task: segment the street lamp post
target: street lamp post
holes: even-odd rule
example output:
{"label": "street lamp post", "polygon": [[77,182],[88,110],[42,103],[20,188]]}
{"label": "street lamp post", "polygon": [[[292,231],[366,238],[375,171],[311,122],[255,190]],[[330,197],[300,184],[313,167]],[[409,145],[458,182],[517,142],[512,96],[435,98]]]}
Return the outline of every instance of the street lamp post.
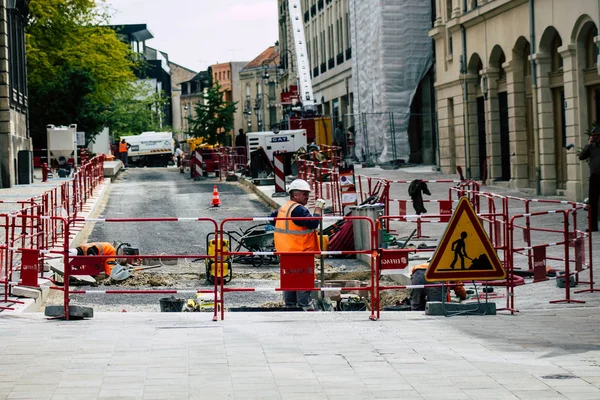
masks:
{"label": "street lamp post", "polygon": [[265,126],[265,121],[264,110],[265,106],[263,101],[263,97],[266,97],[267,101],[269,104],[269,110],[271,107],[270,103],[273,99],[265,93],[258,93],[255,101],[255,105],[254,109],[256,113],[258,121],[259,127],[259,131],[265,131],[264,124]]}

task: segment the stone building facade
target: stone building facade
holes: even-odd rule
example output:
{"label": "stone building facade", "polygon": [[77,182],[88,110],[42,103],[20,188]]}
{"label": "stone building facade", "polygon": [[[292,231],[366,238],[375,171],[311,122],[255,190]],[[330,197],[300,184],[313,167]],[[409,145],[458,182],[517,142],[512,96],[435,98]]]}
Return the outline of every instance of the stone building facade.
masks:
{"label": "stone building facade", "polygon": [[577,159],[577,149],[586,144],[588,137],[584,133],[600,116],[600,77],[598,67],[598,43],[599,4],[597,0],[435,0],[437,13],[430,35],[435,41],[436,67],[436,92],[440,147],[439,164],[443,172],[454,172],[459,165],[466,170],[467,176],[478,179],[486,176],[496,184],[534,191],[544,195],[564,195],[573,200],[586,198],[588,167]]}
{"label": "stone building facade", "polygon": [[33,181],[32,141],[29,133],[28,122],[27,79],[26,69],[25,36],[24,30],[28,13],[28,0],[17,0],[13,2],[5,0],[0,0],[0,186],[4,188],[11,187],[16,184],[27,184]]}
{"label": "stone building facade", "polygon": [[282,114],[279,104],[279,97],[277,75],[280,62],[278,50],[276,46],[271,46],[264,51],[240,70],[240,97],[241,101],[240,105],[244,115],[246,125],[244,129],[247,132],[252,132],[269,131],[273,126],[278,125],[281,120]]}
{"label": "stone building facade", "polygon": [[179,112],[181,116],[181,129],[184,134],[188,134],[190,131],[190,120],[195,117],[195,105],[199,103],[203,104],[205,94],[211,84],[211,80],[210,76],[212,71],[209,67],[206,71],[202,71],[187,81],[181,83],[180,108]]}
{"label": "stone building facade", "polygon": [[[321,114],[332,117],[335,122],[347,115],[352,114],[352,54],[350,34],[350,20],[348,6],[348,0],[300,0],[302,12],[314,97]],[[279,48],[281,60],[281,69],[280,80],[284,93],[292,86],[297,85],[297,68],[293,36],[289,19],[288,0],[278,0],[279,24]],[[344,120],[345,126],[351,125],[350,121]]]}
{"label": "stone building facade", "polygon": [[217,82],[218,81],[221,86],[221,90],[224,91],[224,97],[227,102],[237,102],[236,109],[234,116],[234,129],[230,132],[231,142],[226,145],[231,145],[235,140],[235,133],[240,129],[244,129],[243,103],[243,99],[239,98],[240,88],[239,72],[248,62],[244,61],[242,62],[228,62],[211,65],[212,73],[212,81]]}
{"label": "stone building facade", "polygon": [[178,137],[179,140],[183,139],[182,135],[183,131],[182,127],[184,115],[182,112],[181,98],[182,88],[182,83],[192,79],[198,73],[173,62],[169,62],[169,66],[171,71],[171,106],[173,118],[173,123],[172,127],[173,131]]}

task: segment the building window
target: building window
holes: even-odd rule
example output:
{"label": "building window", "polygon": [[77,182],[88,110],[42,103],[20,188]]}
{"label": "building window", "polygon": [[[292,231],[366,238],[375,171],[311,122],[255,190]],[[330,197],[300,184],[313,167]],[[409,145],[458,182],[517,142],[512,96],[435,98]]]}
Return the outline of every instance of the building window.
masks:
{"label": "building window", "polygon": [[595,68],[597,65],[597,61],[599,53],[599,48],[594,42],[594,38],[598,35],[598,31],[596,27],[590,29],[586,37],[585,47],[586,55],[586,68]]}
{"label": "building window", "polygon": [[563,68],[563,62],[562,58],[558,52],[558,48],[562,46],[562,41],[558,33],[554,38],[551,45],[551,72],[560,72]]}
{"label": "building window", "polygon": [[448,55],[451,56],[453,55],[453,40],[451,32],[450,35],[448,38]]}
{"label": "building window", "polygon": [[10,97],[10,106],[19,110],[23,110],[27,108],[27,82],[26,71],[25,34],[25,23],[24,18],[19,9],[13,9],[7,10],[8,22],[8,37],[9,59],[9,75]]}
{"label": "building window", "polygon": [[343,22],[341,18],[339,18],[337,22],[337,51],[338,53],[342,52],[344,48],[343,39]]}
{"label": "building window", "polygon": [[452,4],[452,0],[446,0],[446,21],[448,21],[452,19],[452,12],[453,8]]}
{"label": "building window", "polygon": [[345,17],[346,21],[345,37],[345,41],[347,48],[350,48],[351,46],[351,31],[349,15],[347,12]]}

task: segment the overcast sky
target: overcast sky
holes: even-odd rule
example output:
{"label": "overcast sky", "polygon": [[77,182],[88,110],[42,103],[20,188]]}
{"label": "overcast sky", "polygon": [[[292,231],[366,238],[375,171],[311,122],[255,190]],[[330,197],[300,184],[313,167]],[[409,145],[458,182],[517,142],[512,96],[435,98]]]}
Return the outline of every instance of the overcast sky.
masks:
{"label": "overcast sky", "polygon": [[154,38],[147,41],[147,45],[167,53],[170,61],[198,72],[217,62],[238,61],[250,61],[278,40],[278,19],[277,0],[106,0],[113,10],[114,15],[110,24],[146,24]]}

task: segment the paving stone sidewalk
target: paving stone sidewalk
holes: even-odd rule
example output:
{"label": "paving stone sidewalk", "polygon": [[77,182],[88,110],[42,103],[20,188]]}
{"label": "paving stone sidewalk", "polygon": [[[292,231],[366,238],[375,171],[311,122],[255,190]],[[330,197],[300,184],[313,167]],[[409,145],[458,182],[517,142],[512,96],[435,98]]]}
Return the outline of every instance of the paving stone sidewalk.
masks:
{"label": "paving stone sidewalk", "polygon": [[0,319],[0,398],[13,399],[296,399],[541,399],[600,399],[600,310],[574,307],[570,309],[492,316],[432,317],[410,312],[383,313],[381,321],[369,321],[365,313],[228,313],[224,321],[212,322],[208,313],[100,313],[90,320],[65,322],[45,319],[39,314],[27,313]]}

